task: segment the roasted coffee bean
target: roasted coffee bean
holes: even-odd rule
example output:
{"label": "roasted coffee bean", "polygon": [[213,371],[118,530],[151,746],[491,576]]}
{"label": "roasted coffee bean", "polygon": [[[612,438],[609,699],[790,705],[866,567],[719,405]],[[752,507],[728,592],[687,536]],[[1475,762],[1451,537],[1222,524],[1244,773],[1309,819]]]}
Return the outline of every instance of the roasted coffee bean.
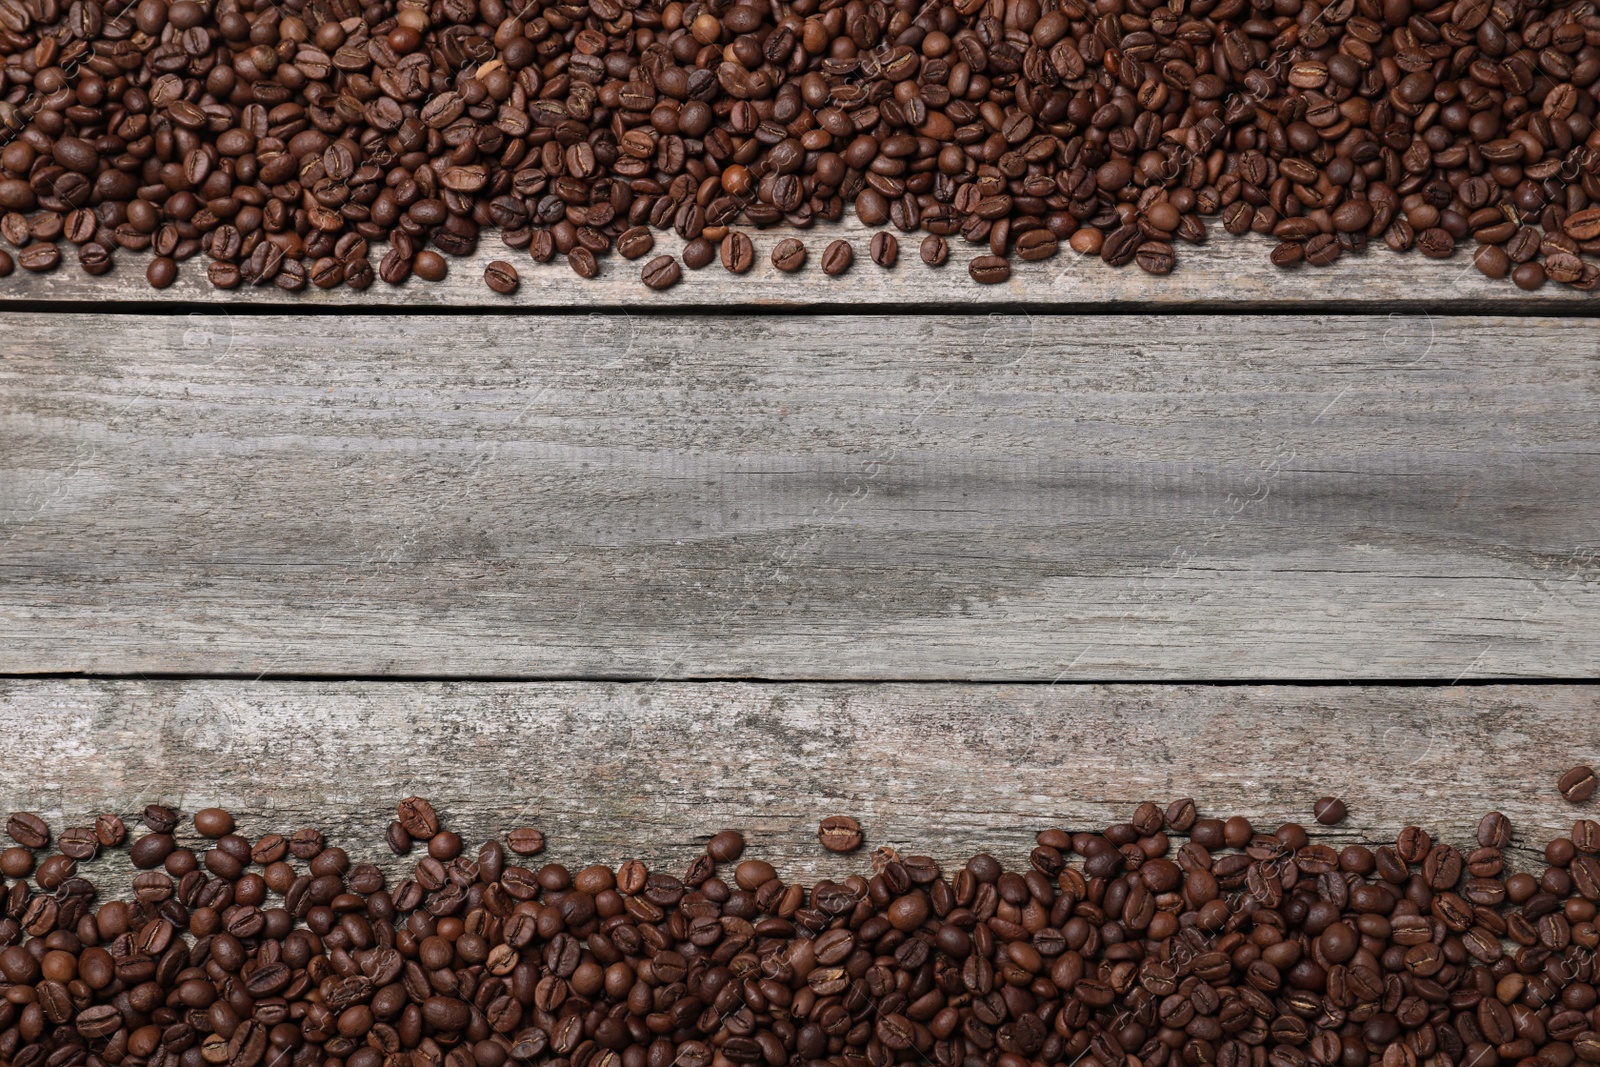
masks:
{"label": "roasted coffee bean", "polygon": [[743,851],[745,846],[744,837],[737,831],[731,829],[722,831],[712,836],[706,847],[706,854],[717,863],[737,862]]}
{"label": "roasted coffee bean", "polygon": [[642,280],[647,287],[653,290],[662,290],[672,287],[681,280],[682,272],[678,260],[668,253],[654,258],[645,265],[641,273]]}
{"label": "roasted coffee bean", "polygon": [[1010,266],[1008,261],[1002,257],[994,255],[984,255],[974,258],[969,264],[968,272],[972,279],[981,284],[994,284],[1006,281],[1010,275]]}
{"label": "roasted coffee bean", "polygon": [[448,264],[444,257],[431,249],[423,249],[415,254],[410,264],[410,271],[426,281],[441,281],[448,272]]}
{"label": "roasted coffee bean", "polygon": [[794,238],[785,238],[777,243],[772,252],[772,263],[775,268],[786,273],[792,273],[802,269],[807,259],[807,251],[803,242]]}
{"label": "roasted coffee bean", "polygon": [[838,276],[849,270],[853,262],[854,255],[853,247],[848,240],[838,239],[829,243],[824,251],[821,262],[823,272],[830,276]]}
{"label": "roasted coffee bean", "polygon": [[1575,804],[1588,800],[1595,793],[1596,781],[1594,772],[1589,766],[1577,766],[1563,774],[1558,781],[1558,788],[1562,796],[1568,801]]}
{"label": "roasted coffee bean", "polygon": [[1139,247],[1135,255],[1136,262],[1140,268],[1150,274],[1163,275],[1171,272],[1175,262],[1172,246],[1166,242],[1156,241],[1147,241]]}
{"label": "roasted coffee bean", "polygon": [[1144,239],[1142,231],[1136,225],[1124,225],[1106,235],[1100,249],[1100,255],[1103,261],[1112,266],[1122,266],[1134,261],[1139,246]]}
{"label": "roasted coffee bean", "polygon": [[19,845],[32,849],[46,848],[50,841],[50,832],[47,824],[36,814],[28,812],[12,813],[5,824],[5,833]]}
{"label": "roasted coffee bean", "polygon": [[19,264],[27,271],[41,273],[52,271],[60,263],[60,251],[54,243],[39,242],[23,247],[16,257]]}
{"label": "roasted coffee bean", "polygon": [[721,239],[720,254],[723,267],[732,274],[744,274],[754,265],[755,255],[753,243],[747,234],[737,231],[731,231]]}
{"label": "roasted coffee bean", "polygon": [[1343,821],[1347,814],[1347,807],[1341,799],[1334,797],[1323,797],[1316,801],[1313,807],[1314,819],[1320,824],[1330,826],[1336,825]]}
{"label": "roasted coffee bean", "polygon": [[484,270],[484,283],[493,291],[500,294],[510,294],[516,291],[520,283],[519,275],[513,266],[506,262],[497,260],[489,263]]}
{"label": "roasted coffee bean", "polygon": [[146,277],[149,284],[155,289],[165,289],[176,281],[178,274],[177,266],[174,260],[166,256],[157,256],[152,259],[146,270]]}
{"label": "roasted coffee bean", "polygon": [[1042,227],[1024,232],[1016,239],[1015,248],[1017,255],[1025,261],[1036,262],[1054,257],[1060,251],[1057,237],[1048,229]]}
{"label": "roasted coffee bean", "polygon": [[682,265],[692,270],[702,269],[710,264],[717,256],[717,247],[708,239],[704,237],[698,237],[685,243],[682,255]]}
{"label": "roasted coffee bean", "polygon": [[127,832],[124,822],[119,816],[111,814],[96,815],[95,824],[95,833],[101,847],[108,848],[118,847],[125,841]]}
{"label": "roasted coffee bean", "polygon": [[863,837],[860,825],[854,818],[847,816],[832,816],[823,820],[819,826],[818,837],[825,849],[834,852],[851,852],[860,847]]}
{"label": "roasted coffee bean", "polygon": [[541,831],[531,828],[520,828],[510,831],[506,836],[507,846],[514,852],[521,856],[535,855],[543,851],[545,844],[545,838]]}
{"label": "roasted coffee bean", "polygon": [[221,260],[213,260],[207,264],[206,270],[207,278],[213,287],[226,290],[238,287],[242,280],[241,272],[237,264]]}
{"label": "roasted coffee bean", "polygon": [[924,264],[934,267],[942,266],[948,259],[949,250],[948,245],[943,237],[935,234],[931,234],[923,239],[920,248],[920,256]]}
{"label": "roasted coffee bean", "polygon": [[654,236],[646,226],[635,226],[621,233],[617,239],[617,252],[627,260],[634,260],[643,256],[654,248]]}
{"label": "roasted coffee bean", "polygon": [[891,268],[895,266],[898,258],[899,246],[897,238],[892,234],[885,231],[879,231],[873,235],[870,244],[870,252],[872,260],[880,267]]}
{"label": "roasted coffee bean", "polygon": [[96,856],[100,847],[100,843],[93,828],[73,827],[63,830],[56,845],[63,855],[76,860],[89,860]]}

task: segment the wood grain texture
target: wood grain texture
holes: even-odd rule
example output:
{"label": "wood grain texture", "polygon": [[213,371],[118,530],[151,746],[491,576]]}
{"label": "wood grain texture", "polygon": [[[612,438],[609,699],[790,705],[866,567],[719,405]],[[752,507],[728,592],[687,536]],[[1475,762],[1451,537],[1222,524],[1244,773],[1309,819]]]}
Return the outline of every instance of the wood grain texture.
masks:
{"label": "wood grain texture", "polygon": [[[546,832],[549,859],[574,864],[640,857],[678,872],[714,831],[733,825],[787,877],[806,880],[866,869],[867,853],[830,857],[815,840],[817,822],[830,814],[854,814],[866,828],[868,849],[883,845],[957,864],[981,849],[1022,865],[1037,830],[1098,828],[1128,818],[1137,802],[1193,796],[1204,815],[1244,814],[1264,830],[1293,819],[1327,842],[1390,842],[1401,826],[1415,822],[1458,847],[1472,844],[1480,815],[1497,808],[1514,821],[1517,869],[1534,865],[1533,851],[1597,809],[1563,802],[1554,781],[1568,766],[1592,759],[1600,699],[1593,688],[1500,686],[1462,688],[878,685],[283,683],[0,680],[0,795],[11,809],[38,810],[56,831],[108,810],[131,816],[148,803],[228,807],[247,836],[318,826],[356,858],[379,859],[398,877],[402,865],[383,850],[382,831],[404,795],[429,796],[448,825],[474,844],[525,824]],[[1309,817],[1313,799],[1331,793],[1345,798],[1351,817],[1336,829],[1319,828]],[[112,856],[87,868],[117,888],[128,884],[126,856]]]}
{"label": "wood grain texture", "polygon": [[337,318],[6,315],[0,372],[0,671],[539,678],[768,678],[782,680],[1276,680],[1593,676],[1600,653],[1600,335],[1555,321],[1432,317],[702,317],[636,316]]}
{"label": "wood grain texture", "polygon": [[[872,309],[921,308],[949,310],[1015,308],[1057,312],[1113,309],[1132,312],[1342,310],[1373,312],[1428,310],[1461,313],[1595,314],[1598,296],[1552,283],[1533,293],[1482,277],[1464,250],[1448,261],[1431,261],[1414,252],[1399,256],[1379,248],[1324,268],[1275,269],[1266,258],[1276,241],[1256,235],[1235,239],[1216,228],[1204,247],[1180,246],[1178,266],[1170,276],[1153,277],[1132,266],[1119,269],[1069,251],[1038,264],[1015,261],[1009,283],[983,287],[969,280],[965,265],[982,249],[955,238],[947,266],[928,269],[917,256],[921,233],[900,236],[900,264],[890,272],[873,265],[867,253],[871,232],[850,216],[836,224],[822,224],[808,231],[752,231],[757,261],[750,273],[735,278],[715,263],[664,292],[652,292],[639,281],[643,262],[605,256],[600,278],[584,282],[560,258],[544,266],[502,243],[497,232],[485,236],[476,255],[450,262],[450,276],[440,284],[412,280],[398,288],[379,283],[360,293],[345,288],[287,293],[272,286],[218,292],[205,278],[203,256],[183,264],[179,282],[163,292],[152,290],[143,279],[148,256],[119,251],[113,273],[90,279],[70,263],[47,276],[18,271],[0,282],[0,309],[8,305],[100,305],[117,302],[151,308],[196,303],[305,310],[368,307],[459,309]],[[806,242],[810,255],[805,272],[786,276],[770,266],[771,249],[780,239],[796,234]],[[854,241],[856,262],[849,274],[831,279],[818,266],[825,244],[840,236]],[[501,297],[484,286],[482,269],[495,258],[513,263],[524,280],[517,294]],[[682,240],[670,232],[657,234],[655,254],[681,252]]]}

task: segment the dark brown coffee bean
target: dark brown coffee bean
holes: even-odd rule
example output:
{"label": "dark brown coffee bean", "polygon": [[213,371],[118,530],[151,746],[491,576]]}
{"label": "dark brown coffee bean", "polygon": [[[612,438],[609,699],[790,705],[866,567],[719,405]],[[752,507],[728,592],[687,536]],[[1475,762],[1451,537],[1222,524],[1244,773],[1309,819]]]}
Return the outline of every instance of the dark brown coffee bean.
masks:
{"label": "dark brown coffee bean", "polygon": [[165,289],[176,281],[178,274],[176,263],[169,257],[163,256],[154,257],[147,267],[146,275],[148,283],[155,289]]}
{"label": "dark brown coffee bean", "polygon": [[685,243],[682,255],[682,265],[692,270],[699,270],[710,264],[717,257],[717,247],[704,237],[698,237]]}
{"label": "dark brown coffee bean", "polygon": [[396,819],[412,838],[418,840],[429,840],[440,832],[440,822],[435,810],[429,801],[422,797],[412,796],[402,800],[398,806]]}
{"label": "dark brown coffee bean", "polygon": [[1305,245],[1299,241],[1285,241],[1275,246],[1270,255],[1270,260],[1277,267],[1287,267],[1297,264],[1303,260],[1305,252]]}
{"label": "dark brown coffee bean", "polygon": [[873,235],[870,244],[870,252],[872,260],[880,267],[891,268],[897,264],[899,247],[898,240],[894,235],[885,231],[879,231]]}
{"label": "dark brown coffee bean", "polygon": [[484,273],[485,284],[493,291],[500,294],[510,294],[516,291],[520,283],[519,275],[513,266],[503,261],[496,260],[489,263],[486,267]]}
{"label": "dark brown coffee bean", "polygon": [[1331,826],[1336,825],[1343,821],[1347,814],[1347,808],[1343,801],[1334,797],[1325,797],[1316,801],[1313,808],[1314,816],[1319,824]]}
{"label": "dark brown coffee bean", "polygon": [[948,245],[944,238],[938,235],[931,234],[923,239],[920,248],[920,256],[924,264],[934,267],[942,266],[947,260],[949,252]]}
{"label": "dark brown coffee bean", "polygon": [[642,270],[641,276],[645,285],[652,290],[662,290],[672,287],[681,280],[682,272],[677,259],[669,254],[664,254],[651,259]]}
{"label": "dark brown coffee bean", "polygon": [[1059,252],[1059,244],[1055,235],[1048,229],[1040,228],[1027,231],[1018,237],[1015,244],[1017,255],[1025,261],[1040,261],[1054,257]]}
{"label": "dark brown coffee bean", "polygon": [[95,832],[101,847],[110,848],[119,846],[126,840],[126,828],[122,819],[118,816],[110,814],[97,815],[95,822]]}
{"label": "dark brown coffee bean", "polygon": [[968,271],[973,280],[981,284],[995,284],[1007,281],[1010,275],[1010,266],[1008,261],[1002,257],[994,255],[984,255],[974,258],[969,264]]}
{"label": "dark brown coffee bean", "polygon": [[19,845],[32,849],[46,848],[50,841],[50,832],[47,824],[36,814],[28,812],[12,813],[5,824],[5,833]]}
{"label": "dark brown coffee bean", "polygon": [[821,262],[823,272],[830,276],[838,276],[849,270],[853,262],[854,255],[852,246],[848,240],[836,239],[828,244],[824,251]]}
{"label": "dark brown coffee bean", "polygon": [[63,855],[76,860],[92,860],[99,852],[100,844],[92,828],[74,827],[62,831],[57,846]]}
{"label": "dark brown coffee bean", "polygon": [[1105,236],[1100,251],[1102,260],[1112,266],[1122,266],[1133,261],[1144,238],[1138,227],[1133,225],[1124,225]]}
{"label": "dark brown coffee bean", "polygon": [[1147,241],[1138,248],[1135,256],[1138,267],[1150,274],[1161,275],[1170,273],[1174,267],[1175,259],[1171,244],[1159,241]]}
{"label": "dark brown coffee bean", "polygon": [[397,249],[392,248],[385,253],[380,261],[378,269],[378,277],[386,283],[392,285],[402,284],[410,275],[412,268],[412,261],[401,254]]}
{"label": "dark brown coffee bean", "polygon": [[792,273],[802,269],[806,261],[807,253],[805,246],[800,240],[793,238],[784,238],[773,248],[772,261],[775,268],[786,273]]}
{"label": "dark brown coffee bean", "polygon": [[736,231],[732,231],[723,237],[720,248],[721,261],[725,269],[731,273],[742,274],[748,271],[754,263],[755,255],[753,243],[747,234]]}
{"label": "dark brown coffee bean", "polygon": [[821,822],[818,832],[819,839],[826,850],[834,852],[851,852],[860,847],[863,837],[860,825],[854,818],[847,816],[830,816]]}
{"label": "dark brown coffee bean", "polygon": [[448,272],[447,262],[443,256],[430,249],[423,249],[414,255],[409,269],[425,281],[435,282],[443,280]]}
{"label": "dark brown coffee bean", "polygon": [[644,226],[635,226],[623,232],[617,239],[617,250],[625,259],[634,260],[643,256],[654,248],[654,238],[650,230]]}
{"label": "dark brown coffee bean", "polygon": [[706,854],[717,863],[735,862],[740,858],[745,846],[744,837],[736,830],[724,830],[712,836],[707,844]]}
{"label": "dark brown coffee bean", "polygon": [[41,242],[24,246],[17,256],[17,261],[25,270],[38,273],[50,272],[60,263],[60,252],[55,244]]}
{"label": "dark brown coffee bean", "polygon": [[1587,766],[1577,766],[1564,773],[1558,781],[1558,789],[1565,800],[1575,804],[1584,802],[1594,795],[1596,787],[1596,779],[1593,770]]}
{"label": "dark brown coffee bean", "polygon": [[511,850],[519,855],[535,855],[543,851],[545,844],[545,838],[541,831],[531,828],[521,828],[510,831],[506,836],[506,843]]}

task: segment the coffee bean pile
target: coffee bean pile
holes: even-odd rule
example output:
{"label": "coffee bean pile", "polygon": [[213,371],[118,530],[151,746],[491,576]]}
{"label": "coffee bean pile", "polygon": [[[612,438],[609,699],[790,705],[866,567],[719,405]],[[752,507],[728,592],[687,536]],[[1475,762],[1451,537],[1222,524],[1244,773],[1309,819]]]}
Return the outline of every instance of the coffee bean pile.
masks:
{"label": "coffee bean pile", "polygon": [[[1380,848],[1318,844],[1294,821],[1265,833],[1243,817],[1202,818],[1192,800],[1140,804],[1129,821],[1090,831],[1043,830],[1022,872],[981,853],[951,871],[930,858],[876,849],[870,874],[791,885],[732,830],[718,832],[680,875],[644,866],[522,866],[546,844],[539,830],[519,828],[471,853],[423,798],[401,802],[386,841],[397,854],[426,849],[408,877],[391,886],[377,865],[356,863],[314,829],[248,840],[218,808],[192,814],[200,850],[178,844],[179,814],[154,804],[130,847],[134,899],[101,901],[75,865],[126,841],[125,823],[112,814],[52,837],[37,814],[12,814],[0,872],[11,881],[0,926],[0,1061],[15,1067],[501,1067],[1052,1067],[1085,1061],[1095,1067],[1557,1067],[1600,1063],[1596,912],[1600,894],[1600,824],[1585,819],[1544,847],[1542,871],[1507,873],[1510,820],[1491,812],[1463,851],[1412,825]],[[818,828],[828,849],[858,846],[860,824],[836,815]],[[1324,825],[1343,817],[1343,803],[1324,797],[1314,811]]]}
{"label": "coffee bean pile", "polygon": [[[688,242],[681,266],[747,270],[754,256],[740,227],[805,226],[852,211],[866,225],[924,232],[922,262],[944,264],[952,237],[976,248],[968,273],[985,284],[1009,277],[1011,259],[1048,260],[1067,242],[1076,253],[1161,274],[1173,269],[1176,245],[1206,241],[1213,217],[1230,233],[1274,234],[1273,263],[1324,265],[1375,242],[1442,260],[1469,242],[1480,271],[1534,290],[1550,279],[1590,290],[1600,270],[1581,256],[1600,250],[1600,13],[1586,0],[826,0],[0,0],[0,234],[25,270],[53,270],[68,251],[90,275],[110,271],[117,248],[154,250],[146,276],[157,289],[174,283],[178,262],[203,254],[214,286],[351,287],[446,277],[450,258],[472,254],[485,227],[542,263],[560,254],[580,276],[594,277],[609,256],[645,257],[657,231],[672,229]],[[661,289],[682,277],[678,259],[654,257],[641,269],[643,283]],[[819,257],[828,274],[849,270],[855,252],[847,242]],[[806,256],[787,243],[772,253],[779,270],[802,270]],[[515,269],[500,263],[484,279],[498,293],[516,288]],[[872,261],[892,267],[896,246],[874,241]],[[13,255],[0,249],[0,276],[13,270]],[[372,243],[390,242],[375,266]]]}

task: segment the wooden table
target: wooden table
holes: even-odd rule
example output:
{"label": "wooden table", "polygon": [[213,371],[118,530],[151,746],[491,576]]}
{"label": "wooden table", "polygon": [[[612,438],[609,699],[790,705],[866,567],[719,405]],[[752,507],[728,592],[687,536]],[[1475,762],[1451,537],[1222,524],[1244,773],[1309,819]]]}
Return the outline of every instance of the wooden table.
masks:
{"label": "wooden table", "polygon": [[[594,283],[487,241],[442,284],[351,292],[212,291],[193,262],[177,286],[153,295],[134,257],[100,281],[67,271],[0,282],[0,797],[60,825],[153,801],[232,805],[247,833],[329,825],[354,855],[372,856],[398,797],[423,792],[469,837],[539,824],[556,858],[682,862],[714,829],[735,824],[794,874],[840,873],[865,861],[824,855],[812,836],[822,815],[858,814],[870,842],[957,860],[978,847],[1021,862],[1036,829],[1124,819],[1137,801],[1195,795],[1204,811],[1307,821],[1314,796],[1344,795],[1353,815],[1328,840],[1379,840],[1415,820],[1465,844],[1478,815],[1494,806],[1512,815],[1529,850],[1572,821],[1553,780],[1570,765],[1599,759],[1600,592],[1600,340],[1593,297],[1553,285],[1533,294],[1481,278],[1463,255],[1443,264],[1378,252],[1321,270],[1276,271],[1259,240],[1213,240],[1163,280],[1070,256],[1018,267],[1007,285],[975,287],[959,262],[926,269],[908,240],[892,273],[869,262],[862,232],[849,224],[806,234],[813,264],[796,278],[769,267],[774,234],[757,234],[758,268],[736,281],[715,265],[656,295],[619,259]],[[856,234],[856,268],[831,280],[814,265],[838,233]],[[501,298],[480,281],[490,258],[516,263],[523,287]]]}

